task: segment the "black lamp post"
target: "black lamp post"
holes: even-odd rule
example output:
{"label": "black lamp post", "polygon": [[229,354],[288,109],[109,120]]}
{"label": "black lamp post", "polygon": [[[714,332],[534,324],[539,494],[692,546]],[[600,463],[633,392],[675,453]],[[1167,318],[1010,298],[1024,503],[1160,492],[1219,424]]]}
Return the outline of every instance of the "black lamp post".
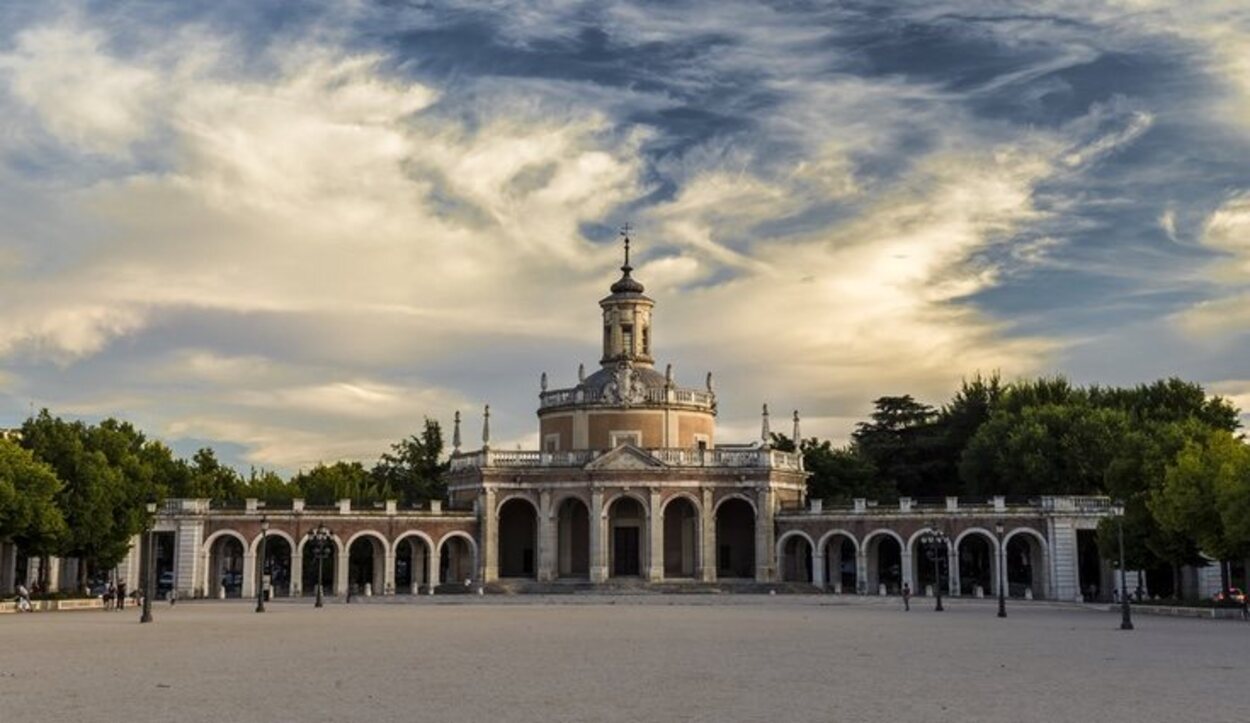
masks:
{"label": "black lamp post", "polygon": [[948,537],[944,532],[933,527],[921,537],[921,543],[926,546],[926,554],[933,561],[935,577],[934,589],[935,593],[935,611],[944,611],[941,594],[941,558],[940,549],[948,543]]}
{"label": "black lamp post", "polygon": [[998,568],[997,572],[998,582],[998,608],[997,617],[1004,618],[1007,616],[1005,604],[1007,579],[1006,550],[1003,540],[1004,532],[1004,523],[1000,520],[995,523],[995,530],[998,540]]}
{"label": "black lamp post", "polygon": [[315,607],[319,608],[323,607],[323,563],[331,535],[330,531],[323,524],[319,524],[317,528],[311,532],[314,551],[317,561],[317,579]]}
{"label": "black lamp post", "polygon": [[261,533],[261,538],[259,550],[259,557],[257,567],[257,604],[255,612],[260,613],[265,612],[264,587],[266,560],[267,562],[267,532],[269,528],[269,522],[266,516],[262,516],[260,525]]}
{"label": "black lamp post", "polygon": [[150,502],[145,506],[149,516],[146,545],[147,551],[147,563],[144,578],[144,598],[140,623],[149,623],[153,621],[151,610],[151,602],[155,589],[155,515],[157,507],[156,502]]}
{"label": "black lamp post", "polygon": [[1121,502],[1116,502],[1115,507],[1118,524],[1118,537],[1121,609],[1122,617],[1120,630],[1133,630],[1134,626],[1132,622],[1130,604],[1126,586],[1126,573],[1123,528],[1123,520],[1126,506]]}

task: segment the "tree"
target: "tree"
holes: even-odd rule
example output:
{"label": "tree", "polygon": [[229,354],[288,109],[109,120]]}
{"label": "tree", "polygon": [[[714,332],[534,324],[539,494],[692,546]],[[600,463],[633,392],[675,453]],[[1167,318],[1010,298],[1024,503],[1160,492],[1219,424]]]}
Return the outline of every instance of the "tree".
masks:
{"label": "tree", "polygon": [[300,493],[296,486],[285,481],[275,472],[268,470],[259,470],[252,468],[247,479],[242,482],[239,493],[245,498],[255,498],[271,505],[288,503]]}
{"label": "tree", "polygon": [[56,499],[62,484],[51,467],[35,458],[29,451],[8,440],[0,439],[0,540],[9,540],[17,544],[24,554],[42,557],[56,552],[68,532],[64,518],[56,504]]}
{"label": "tree", "polygon": [[1227,589],[1229,585],[1227,560],[1250,553],[1250,541],[1245,536],[1245,522],[1234,518],[1246,500],[1243,496],[1250,470],[1250,453],[1245,445],[1228,431],[1214,429],[1204,439],[1187,441],[1173,463],[1167,466],[1163,485],[1150,496],[1150,508],[1161,526],[1167,530],[1194,539],[1203,553],[1220,563],[1222,588]]}
{"label": "tree", "polygon": [[870,422],[859,423],[852,437],[855,452],[873,465],[881,482],[904,496],[942,495],[955,480],[944,480],[941,476],[941,465],[936,451],[942,438],[934,423],[937,413],[932,407],[918,402],[909,395],[877,398]]}
{"label": "tree", "polygon": [[384,454],[370,472],[379,489],[388,489],[394,492],[403,504],[409,505],[432,499],[441,499],[447,494],[443,477],[449,465],[440,460],[443,450],[443,441],[440,424],[426,417],[421,434],[408,437],[392,445],[390,452]]}
{"label": "tree", "polygon": [[186,494],[178,496],[224,500],[236,500],[242,498],[242,481],[237,471],[221,463],[217,458],[213,449],[206,447],[200,449],[195,453],[189,466]]}
{"label": "tree", "polygon": [[299,491],[301,496],[311,505],[330,505],[341,499],[348,499],[362,503],[369,503],[381,501],[391,496],[389,489],[378,486],[373,478],[360,462],[339,462],[328,465],[320,464],[307,472],[300,472],[291,480],[291,484]]}

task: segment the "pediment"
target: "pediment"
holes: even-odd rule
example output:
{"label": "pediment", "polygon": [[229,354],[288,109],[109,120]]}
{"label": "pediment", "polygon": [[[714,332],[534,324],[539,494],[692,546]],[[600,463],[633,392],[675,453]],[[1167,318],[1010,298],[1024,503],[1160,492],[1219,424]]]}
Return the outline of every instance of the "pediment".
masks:
{"label": "pediment", "polygon": [[631,444],[625,443],[607,452],[588,463],[583,469],[590,470],[632,470],[665,468],[665,464],[643,450]]}

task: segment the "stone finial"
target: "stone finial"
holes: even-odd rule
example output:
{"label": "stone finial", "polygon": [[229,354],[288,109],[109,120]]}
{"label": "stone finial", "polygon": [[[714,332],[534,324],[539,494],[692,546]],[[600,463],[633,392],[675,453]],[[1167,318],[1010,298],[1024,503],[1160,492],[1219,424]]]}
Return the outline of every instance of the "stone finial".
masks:
{"label": "stone finial", "polygon": [[714,392],[713,375],[711,372],[708,372],[706,378],[706,388],[708,392]]}
{"label": "stone finial", "polygon": [[801,438],[800,427],[800,416],[797,408],[793,413],[793,439],[795,446],[795,451],[798,452],[800,447]]}
{"label": "stone finial", "polygon": [[461,446],[461,416],[459,410],[456,410],[454,415],[453,442],[453,453],[459,453]]}
{"label": "stone finial", "polygon": [[489,449],[490,437],[490,428],[489,424],[490,420],[490,408],[488,404],[484,406],[483,428],[482,437],[483,445],[483,449]]}
{"label": "stone finial", "polygon": [[673,368],[671,363],[666,366],[665,378],[666,376],[666,383],[668,386],[672,386],[674,381]]}
{"label": "stone finial", "polygon": [[762,411],[761,434],[761,439],[764,447],[769,446],[771,436],[770,432],[769,413],[767,404],[764,404]]}
{"label": "stone finial", "polygon": [[585,379],[585,368],[584,363],[579,363],[578,370],[578,383],[580,384],[584,383]]}
{"label": "stone finial", "polygon": [[548,379],[547,374],[544,370],[541,375],[540,380],[540,387],[542,392],[546,392],[548,388]]}

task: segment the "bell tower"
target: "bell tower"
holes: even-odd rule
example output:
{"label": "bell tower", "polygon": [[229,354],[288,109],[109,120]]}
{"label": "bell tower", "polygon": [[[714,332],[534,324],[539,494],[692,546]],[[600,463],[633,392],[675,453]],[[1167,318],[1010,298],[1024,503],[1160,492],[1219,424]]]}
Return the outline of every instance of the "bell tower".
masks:
{"label": "bell tower", "polygon": [[644,286],[631,276],[629,226],[621,230],[624,238],[624,263],[621,268],[622,277],[610,287],[611,295],[599,301],[603,314],[603,353],[600,362],[604,368],[615,367],[623,362],[638,366],[652,367],[654,363],[652,348],[652,311],[655,302],[643,294]]}

